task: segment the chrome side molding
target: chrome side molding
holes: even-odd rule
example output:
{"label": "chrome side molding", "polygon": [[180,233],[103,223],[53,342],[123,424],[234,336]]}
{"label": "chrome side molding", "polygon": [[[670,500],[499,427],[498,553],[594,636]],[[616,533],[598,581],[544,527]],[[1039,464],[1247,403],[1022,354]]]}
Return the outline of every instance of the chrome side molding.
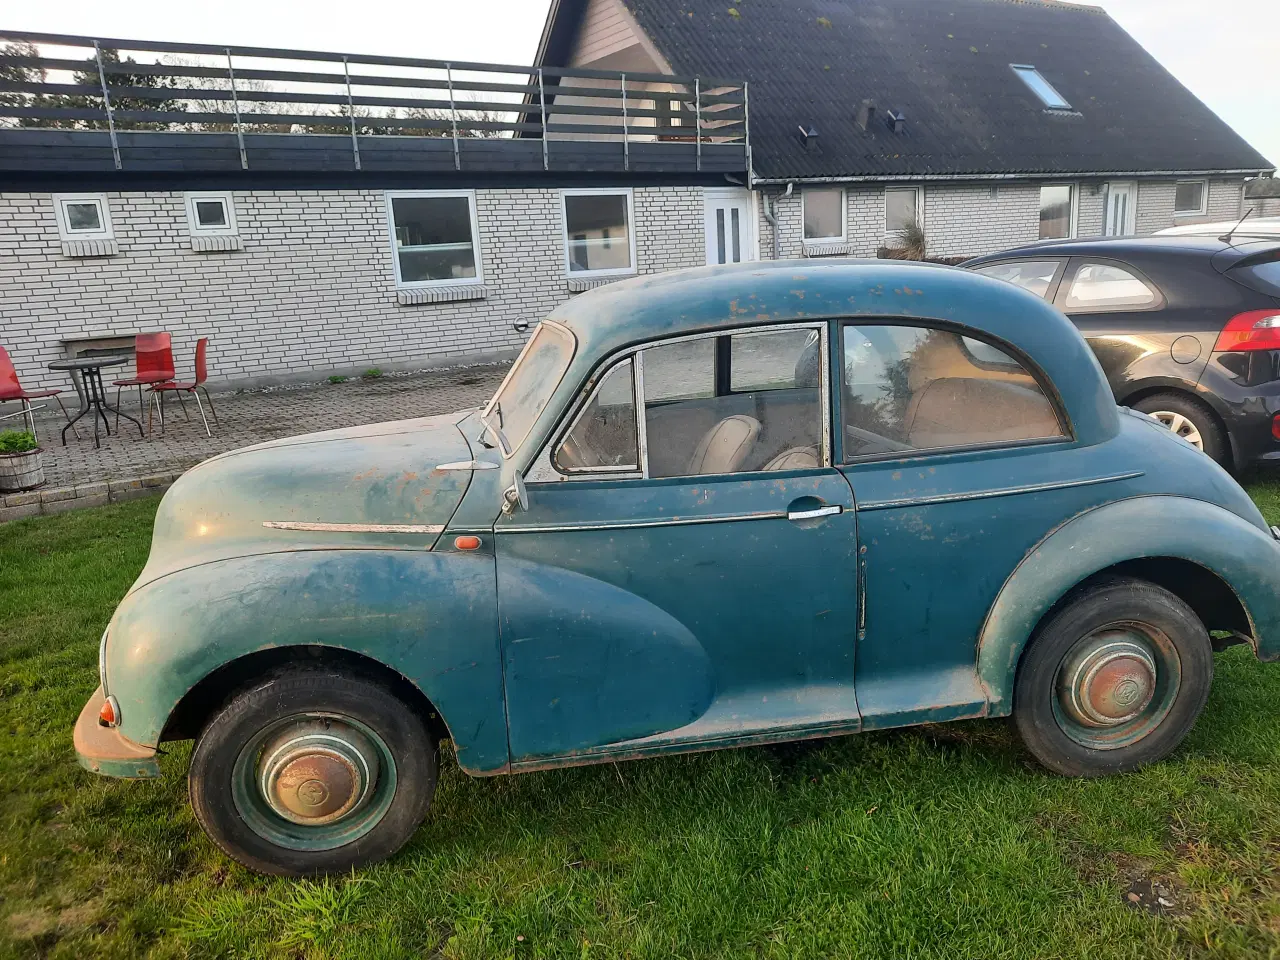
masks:
{"label": "chrome side molding", "polygon": [[391,524],[337,523],[290,521],[262,521],[262,527],[270,529],[311,532],[352,533],[419,534],[427,534],[436,535],[444,531],[444,525],[426,524]]}

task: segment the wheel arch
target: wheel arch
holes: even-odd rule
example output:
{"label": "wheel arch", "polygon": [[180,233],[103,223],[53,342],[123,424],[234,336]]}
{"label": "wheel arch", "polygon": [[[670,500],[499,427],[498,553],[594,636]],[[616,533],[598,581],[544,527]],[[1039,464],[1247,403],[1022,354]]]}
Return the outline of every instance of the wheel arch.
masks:
{"label": "wheel arch", "polygon": [[[1144,496],[1105,505],[1082,514],[1055,530],[1025,557],[1003,585],[980,632],[977,654],[978,674],[988,694],[990,715],[1006,715],[1011,711],[1014,680],[1022,655],[1041,623],[1083,586],[1106,576],[1134,576],[1158,584],[1186,601],[1210,631],[1227,631],[1226,642],[1249,642],[1261,660],[1280,657],[1280,576],[1276,572],[1277,548],[1273,540],[1238,516],[1214,504],[1182,497]],[[1167,523],[1170,510],[1178,511],[1179,524]]]}
{"label": "wheel arch", "polygon": [[325,666],[365,677],[383,685],[419,714],[436,740],[452,739],[445,718],[421,689],[407,677],[380,661],[360,653],[339,647],[309,644],[252,651],[225,663],[201,679],[185,693],[171,712],[160,735],[160,742],[198,738],[208,721],[241,690],[265,676],[296,666]]}

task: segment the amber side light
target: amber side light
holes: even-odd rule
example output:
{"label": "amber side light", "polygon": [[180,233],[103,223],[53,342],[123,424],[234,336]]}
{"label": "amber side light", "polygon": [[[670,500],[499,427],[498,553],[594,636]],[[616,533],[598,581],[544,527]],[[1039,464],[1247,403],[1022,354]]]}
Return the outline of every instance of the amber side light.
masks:
{"label": "amber side light", "polygon": [[464,551],[471,551],[479,548],[481,544],[480,538],[476,536],[468,535],[456,537],[454,543],[456,549]]}
{"label": "amber side light", "polygon": [[114,697],[108,697],[103,704],[100,710],[99,717],[99,722],[101,726],[110,727],[114,727],[118,725],[119,721],[119,713],[117,708],[117,704]]}

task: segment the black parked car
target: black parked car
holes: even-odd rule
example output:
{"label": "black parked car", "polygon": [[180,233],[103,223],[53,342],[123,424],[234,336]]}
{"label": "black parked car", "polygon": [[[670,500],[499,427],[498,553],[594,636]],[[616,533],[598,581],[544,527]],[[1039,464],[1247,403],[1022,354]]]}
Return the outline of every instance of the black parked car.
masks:
{"label": "black parked car", "polygon": [[1013,282],[1047,299],[1068,315],[1086,338],[1105,371],[1118,403],[1154,416],[1229,469],[1238,470],[1256,461],[1280,461],[1280,239],[1223,239],[1211,236],[1154,236],[1044,242],[970,260],[963,265],[983,274]]}

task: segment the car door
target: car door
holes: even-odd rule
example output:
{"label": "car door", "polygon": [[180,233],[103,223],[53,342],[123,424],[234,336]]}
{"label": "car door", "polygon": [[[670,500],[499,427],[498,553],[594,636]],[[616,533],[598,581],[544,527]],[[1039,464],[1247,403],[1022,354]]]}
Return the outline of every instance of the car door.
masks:
{"label": "car door", "polygon": [[858,645],[856,680],[864,727],[873,728],[984,715],[988,699],[976,672],[976,642],[984,620],[1005,579],[1047,531],[1112,494],[1097,482],[1100,471],[1095,448],[1072,448],[1068,423],[1044,377],[1010,347],[941,323],[884,320],[845,323],[839,335],[841,469],[852,484],[857,505],[864,602]]}
{"label": "car door", "polygon": [[649,345],[611,361],[527,473],[527,507],[495,524],[499,610],[511,756],[515,765],[544,763],[557,757],[640,753],[683,742],[729,743],[859,726],[853,676],[857,602],[855,517],[850,487],[831,465],[826,324],[806,323],[688,338]]}

